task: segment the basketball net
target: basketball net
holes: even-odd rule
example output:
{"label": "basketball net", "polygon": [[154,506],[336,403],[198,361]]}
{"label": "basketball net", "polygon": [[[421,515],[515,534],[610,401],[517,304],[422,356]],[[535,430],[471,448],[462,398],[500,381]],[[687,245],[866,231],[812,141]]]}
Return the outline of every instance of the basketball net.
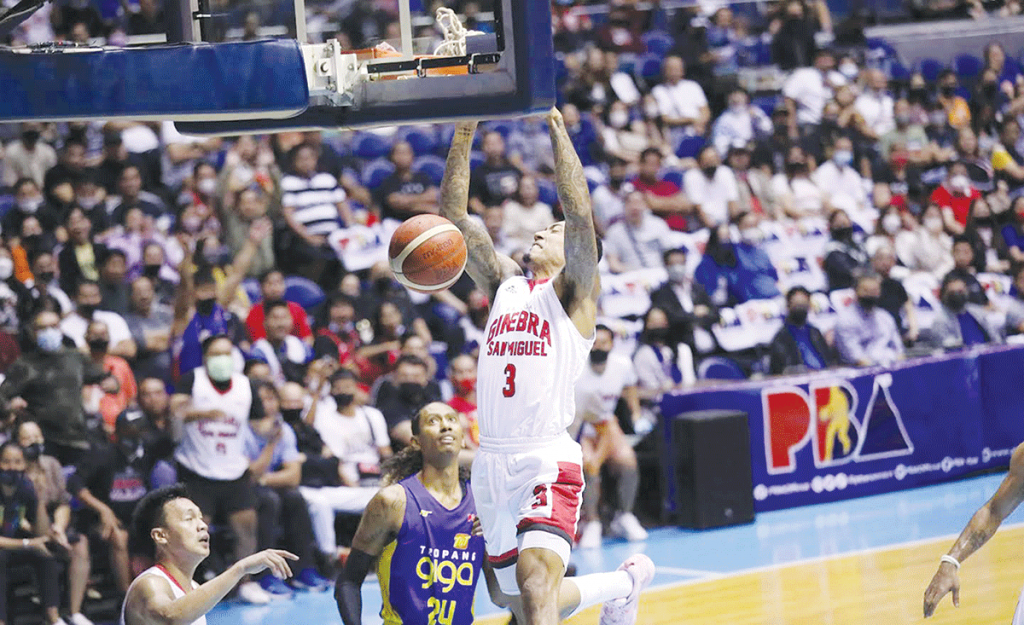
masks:
{"label": "basketball net", "polygon": [[436,12],[435,19],[437,25],[444,35],[444,40],[434,51],[435,56],[466,56],[466,36],[483,35],[483,31],[467,30],[453,10],[446,7],[439,7]]}

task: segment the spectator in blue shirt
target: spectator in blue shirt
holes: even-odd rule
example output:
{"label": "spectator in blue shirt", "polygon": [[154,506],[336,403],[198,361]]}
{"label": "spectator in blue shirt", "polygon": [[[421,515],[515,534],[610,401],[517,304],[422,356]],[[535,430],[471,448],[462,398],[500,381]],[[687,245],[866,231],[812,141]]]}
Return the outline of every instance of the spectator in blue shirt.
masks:
{"label": "spectator in blue shirt", "polygon": [[858,276],[855,283],[856,303],[840,315],[836,327],[836,346],[842,364],[857,366],[890,365],[904,357],[904,346],[898,328],[892,316],[884,309],[879,306],[881,294],[881,279],[874,273],[865,273]]}
{"label": "spectator in blue shirt", "polygon": [[969,302],[969,290],[964,278],[951,274],[943,282],[941,289],[942,308],[938,310],[931,326],[921,332],[921,343],[937,349],[957,349],[969,346],[1003,342],[1003,337],[999,329],[989,323],[984,308]]}
{"label": "spectator in blue shirt", "polygon": [[[300,571],[291,582],[295,587],[325,590],[329,582],[318,574],[314,566],[313,553],[315,542],[311,521],[305,501],[298,489],[301,480],[304,455],[298,451],[296,432],[281,418],[280,397],[275,387],[265,381],[254,384],[264,409],[263,418],[250,420],[248,429],[244,431],[245,452],[250,461],[249,474],[256,482],[258,526],[257,542],[260,550],[284,546],[299,556],[298,567]],[[260,580],[261,586],[271,594],[290,595],[291,591],[281,580],[267,573]]]}
{"label": "spectator in blue shirt", "polygon": [[772,339],[769,350],[769,373],[776,375],[811,370],[820,370],[836,365],[836,359],[833,351],[818,328],[807,322],[810,309],[810,291],[798,285],[789,290],[786,295],[787,313],[783,326]]}
{"label": "spectator in blue shirt", "polygon": [[730,306],[754,299],[768,299],[781,295],[777,286],[778,274],[767,254],[760,247],[763,237],[756,214],[749,212],[737,217],[736,224],[740,232],[737,242],[731,242],[728,226],[724,225],[712,230],[703,259],[696,269],[694,279],[710,294],[715,306]]}
{"label": "spectator in blue shirt", "polygon": [[603,150],[600,138],[592,122],[581,114],[573,104],[566,104],[562,110],[566,128],[575,149],[583,166],[588,167],[594,165],[602,160]]}

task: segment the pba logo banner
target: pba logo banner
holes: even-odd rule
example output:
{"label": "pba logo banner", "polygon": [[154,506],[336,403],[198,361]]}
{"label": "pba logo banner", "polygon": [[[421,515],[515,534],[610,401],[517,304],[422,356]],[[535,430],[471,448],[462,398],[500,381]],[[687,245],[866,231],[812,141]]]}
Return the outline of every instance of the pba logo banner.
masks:
{"label": "pba logo banner", "polygon": [[814,465],[818,468],[829,468],[852,462],[864,462],[913,454],[914,447],[891,393],[894,378],[888,372],[874,376],[870,398],[861,398],[852,384],[845,380],[814,382],[805,390],[799,387],[772,387],[762,391],[765,460],[767,472],[774,475],[794,472],[797,467],[796,453],[810,444]]}

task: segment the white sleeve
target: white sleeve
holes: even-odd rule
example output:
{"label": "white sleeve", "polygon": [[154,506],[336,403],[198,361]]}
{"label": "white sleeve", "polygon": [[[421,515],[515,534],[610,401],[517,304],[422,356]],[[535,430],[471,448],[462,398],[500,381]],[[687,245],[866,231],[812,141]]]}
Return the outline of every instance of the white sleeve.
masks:
{"label": "white sleeve", "polygon": [[708,102],[705,93],[698,83],[693,83],[693,87],[694,97],[696,103],[698,107],[704,107],[708,106]]}
{"label": "white sleeve", "polygon": [[111,346],[115,345],[120,342],[132,339],[131,332],[126,322],[120,314],[113,313],[107,322]]}
{"label": "white sleeve", "polygon": [[387,428],[387,425],[382,412],[375,408],[368,406],[363,406],[362,409],[366,411],[372,434],[374,441],[374,445],[378,447],[390,445],[390,439]]}
{"label": "white sleeve", "polygon": [[638,350],[634,356],[633,362],[634,366],[634,372],[637,377],[637,384],[641,387],[647,389],[661,389],[663,372],[660,365],[653,351],[653,348],[647,345],[643,345]]}
{"label": "white sleeve", "polygon": [[662,85],[658,85],[652,90],[652,94],[658,105],[659,111],[663,116],[676,113],[676,108],[666,87]]}
{"label": "white sleeve", "polygon": [[798,101],[802,91],[799,70],[790,75],[783,84],[782,93],[785,97]]}
{"label": "white sleeve", "polygon": [[734,173],[731,168],[726,168],[727,176],[728,193],[727,200],[736,202],[739,201],[739,194],[738,183]]}

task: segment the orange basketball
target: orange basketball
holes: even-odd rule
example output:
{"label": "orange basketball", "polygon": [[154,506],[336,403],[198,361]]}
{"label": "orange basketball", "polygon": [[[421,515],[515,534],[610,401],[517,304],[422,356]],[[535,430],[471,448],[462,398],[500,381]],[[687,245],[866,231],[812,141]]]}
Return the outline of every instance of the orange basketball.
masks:
{"label": "orange basketball", "polygon": [[456,226],[444,217],[424,213],[404,221],[393,234],[389,246],[390,266],[397,280],[406,287],[417,292],[428,293],[444,290],[454,284],[462,274],[467,261],[467,248],[463,236]]}

